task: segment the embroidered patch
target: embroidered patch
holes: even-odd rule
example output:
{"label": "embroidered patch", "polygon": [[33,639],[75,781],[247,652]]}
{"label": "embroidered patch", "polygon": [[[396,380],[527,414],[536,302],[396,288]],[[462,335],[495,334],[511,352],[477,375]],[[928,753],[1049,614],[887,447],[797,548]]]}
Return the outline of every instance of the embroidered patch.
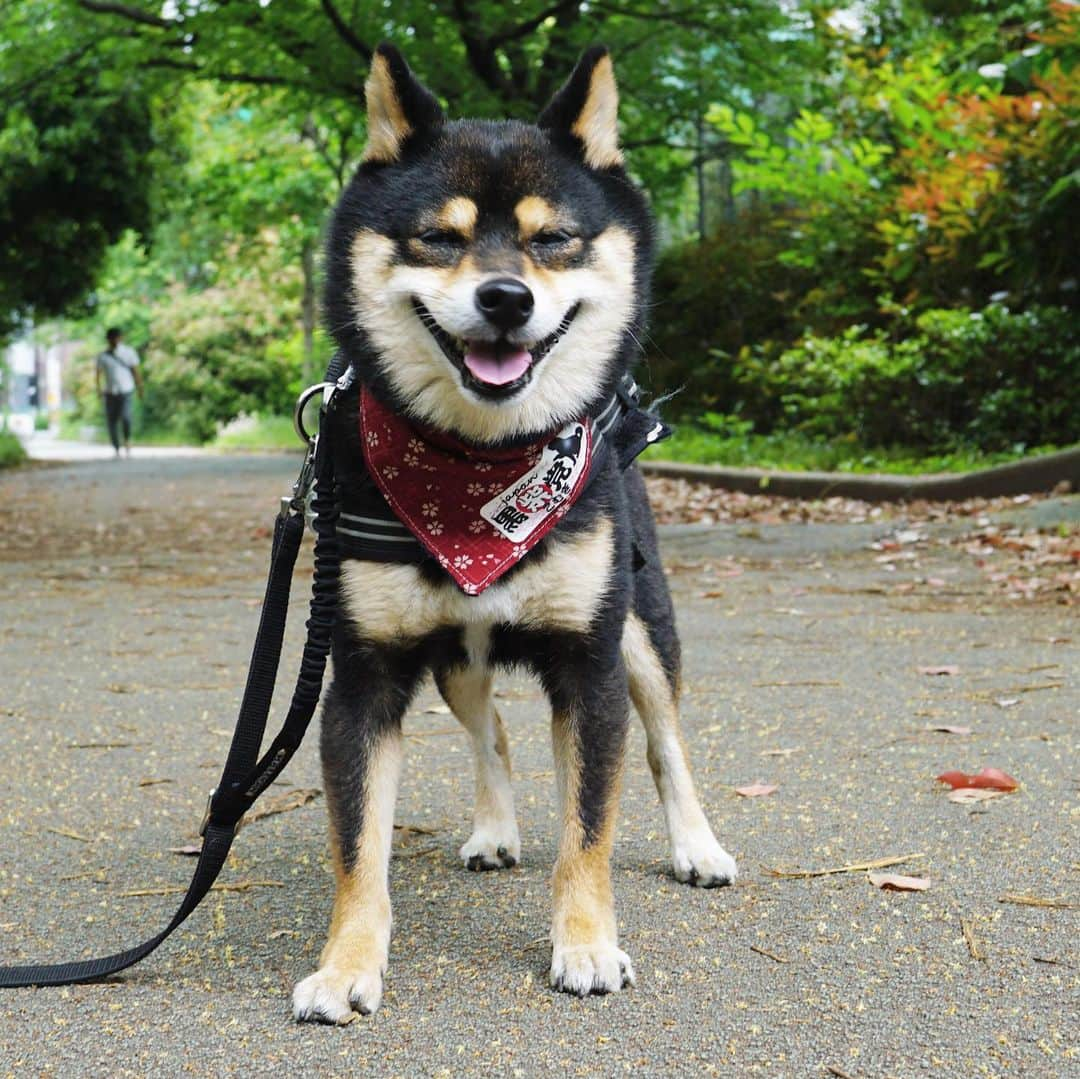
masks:
{"label": "embroidered patch", "polygon": [[547,444],[538,463],[528,472],[481,507],[479,514],[509,540],[519,542],[526,540],[552,515],[571,498],[590,458],[589,447],[589,426],[580,422],[572,422]]}

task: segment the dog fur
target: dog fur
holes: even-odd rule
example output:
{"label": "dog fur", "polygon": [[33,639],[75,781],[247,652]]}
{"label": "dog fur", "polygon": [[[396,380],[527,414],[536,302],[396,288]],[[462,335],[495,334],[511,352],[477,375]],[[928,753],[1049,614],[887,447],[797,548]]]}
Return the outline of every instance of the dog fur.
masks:
{"label": "dog fur", "polygon": [[[322,717],[321,746],[336,885],[329,936],[317,971],[295,986],[296,1018],[338,1023],[379,1007],[392,927],[388,878],[395,798],[402,764],[402,718],[427,671],[471,738],[476,760],[475,828],[460,853],[469,870],[510,868],[521,858],[506,734],[491,695],[493,670],[520,665],[535,673],[549,697],[562,828],[553,877],[551,985],[573,994],[616,992],[635,981],[631,960],[618,946],[609,868],[631,699],[645,726],[650,764],[665,815],[676,878],[703,887],[727,884],[736,876],[735,863],[716,841],[696,796],[678,726],[679,644],[644,484],[635,466],[621,472],[612,453],[568,514],[519,564],[478,596],[466,596],[432,560],[418,565],[349,560],[343,566],[333,677]],[[625,172],[616,129],[617,91],[610,58],[601,47],[587,52],[537,123],[449,121],[394,48],[380,46],[367,84],[368,142],[363,162],[336,210],[329,238],[326,307],[336,342],[371,393],[401,415],[480,447],[528,444],[600,408],[636,358],[648,301],[654,231],[645,200]],[[499,333],[540,358],[509,388],[481,385],[457,359],[454,344],[493,335],[475,297],[478,286],[497,278],[525,283],[535,303],[525,324]],[[357,390],[345,394],[327,429],[337,448],[357,425]]]}

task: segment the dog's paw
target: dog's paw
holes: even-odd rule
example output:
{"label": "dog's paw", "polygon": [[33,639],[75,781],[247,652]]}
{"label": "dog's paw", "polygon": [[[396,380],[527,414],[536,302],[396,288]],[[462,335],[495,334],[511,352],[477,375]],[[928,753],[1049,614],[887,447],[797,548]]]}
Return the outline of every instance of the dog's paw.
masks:
{"label": "dog's paw", "polygon": [[592,994],[603,994],[617,992],[626,986],[635,984],[635,977],[630,958],[613,944],[600,943],[592,945],[554,948],[550,976],[550,985],[556,990],[582,997]]}
{"label": "dog's paw", "polygon": [[520,859],[521,845],[516,825],[508,828],[477,828],[469,839],[460,849],[460,855],[465,866],[472,871],[494,870],[514,867]]}
{"label": "dog's paw", "polygon": [[682,838],[673,845],[673,867],[676,878],[681,882],[704,888],[720,887],[732,884],[738,875],[735,861],[720,845],[710,831]]}
{"label": "dog's paw", "polygon": [[378,1009],[382,995],[382,975],[380,971],[345,970],[329,967],[321,969],[298,983],[293,991],[293,1010],[296,1021],[310,1021],[341,1025],[353,1021],[357,1013],[368,1016]]}

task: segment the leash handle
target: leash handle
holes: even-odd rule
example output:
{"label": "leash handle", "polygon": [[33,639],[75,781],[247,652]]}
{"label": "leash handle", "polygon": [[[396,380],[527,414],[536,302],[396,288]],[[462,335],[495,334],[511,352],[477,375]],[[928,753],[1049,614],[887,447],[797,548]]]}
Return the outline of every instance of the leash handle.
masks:
{"label": "leash handle", "polygon": [[[311,444],[287,514],[279,515],[275,523],[269,573],[245,691],[230,750],[219,784],[211,795],[201,830],[204,843],[189,887],[171,921],[161,932],[131,949],[82,961],[0,967],[0,988],[67,985],[101,980],[128,968],[149,955],[186,920],[210,890],[226,862],[239,822],[247,810],[286,765],[299,747],[317,707],[333,632],[340,564],[336,532],[336,506],[331,455],[324,441],[316,437]],[[265,754],[258,758],[273,693],[284,634],[292,575],[304,532],[304,475],[314,477],[313,526],[316,534],[314,575],[306,639],[300,671],[284,724]],[[335,356],[327,379],[341,376],[341,360]],[[332,407],[334,392],[324,396],[324,412]]]}

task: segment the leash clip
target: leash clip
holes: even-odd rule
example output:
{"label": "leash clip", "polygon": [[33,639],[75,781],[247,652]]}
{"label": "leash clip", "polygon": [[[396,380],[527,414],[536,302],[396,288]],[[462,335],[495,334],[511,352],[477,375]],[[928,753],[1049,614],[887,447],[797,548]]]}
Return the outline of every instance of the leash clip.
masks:
{"label": "leash clip", "polygon": [[199,829],[199,836],[204,838],[210,822],[212,810],[213,799],[216,793],[217,787],[211,789],[207,798],[206,805]]}
{"label": "leash clip", "polygon": [[318,435],[316,435],[309,443],[300,472],[293,486],[291,495],[281,497],[280,503],[279,516],[285,518],[306,512],[307,499],[313,485],[315,457]]}

